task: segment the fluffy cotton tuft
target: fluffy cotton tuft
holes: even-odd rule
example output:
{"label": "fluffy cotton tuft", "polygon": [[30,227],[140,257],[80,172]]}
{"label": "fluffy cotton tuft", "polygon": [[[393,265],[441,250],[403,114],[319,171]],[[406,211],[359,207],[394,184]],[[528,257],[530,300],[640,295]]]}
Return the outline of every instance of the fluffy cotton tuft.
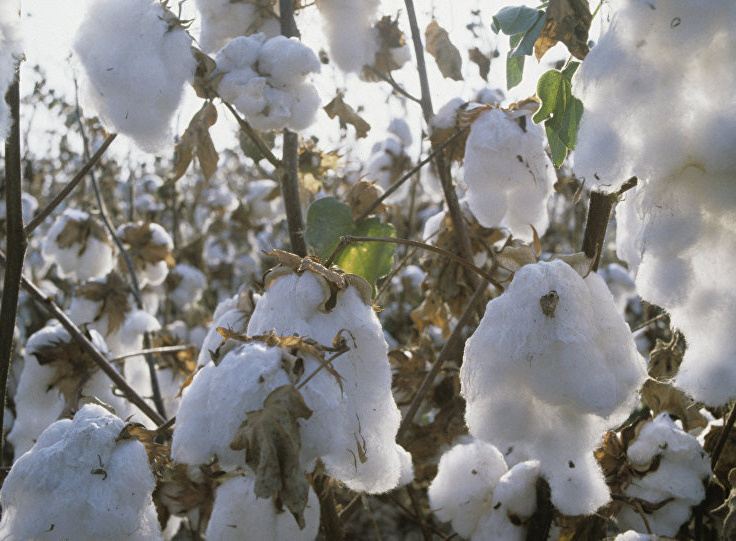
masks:
{"label": "fluffy cotton tuft", "polygon": [[4,98],[8,88],[14,79],[16,64],[22,52],[22,42],[20,32],[20,0],[4,0],[0,6],[0,97],[0,141],[6,137],[10,128],[10,112]]}
{"label": "fluffy cotton tuft", "polygon": [[[575,91],[585,104],[575,157],[575,172],[593,186],[613,191],[634,174],[640,179],[636,192],[626,194],[626,202],[617,209],[619,257],[628,261],[631,269],[636,271],[636,287],[643,299],[660,305],[670,313],[672,324],[683,332],[689,345],[674,383],[695,399],[715,407],[736,396],[736,345],[731,336],[736,322],[736,297],[729,277],[736,262],[734,233],[736,194],[733,179],[736,174],[736,114],[736,73],[720,68],[736,64],[736,37],[731,30],[736,22],[736,4],[727,0],[712,1],[706,10],[691,0],[655,1],[629,0],[620,2],[608,31],[591,51],[575,78]],[[688,50],[685,58],[677,51]]]}
{"label": "fluffy cotton tuft", "polygon": [[[593,450],[605,430],[623,421],[636,404],[637,390],[646,378],[645,366],[637,351],[630,332],[601,277],[591,273],[585,280],[566,263],[558,260],[522,266],[504,294],[490,301],[479,327],[467,342],[460,375],[462,392],[467,402],[466,421],[472,435],[504,449],[512,449],[516,457],[539,460],[540,473],[547,479],[552,489],[552,502],[563,514],[588,514],[608,501],[609,493],[599,467],[593,458]],[[556,298],[554,311],[549,312],[549,298]]]}
{"label": "fluffy cotton tuft", "polygon": [[174,285],[169,295],[170,300],[181,310],[185,310],[192,305],[200,300],[207,285],[207,279],[205,274],[200,270],[190,265],[179,263],[171,270],[170,282]]}
{"label": "fluffy cotton tuft", "polygon": [[[647,519],[652,532],[659,535],[675,537],[682,524],[689,520],[692,507],[697,506],[705,497],[705,482],[711,474],[708,456],[702,449],[697,439],[677,426],[667,413],[663,413],[642,428],[636,440],[629,447],[627,453],[630,464],[636,470],[647,474],[632,476],[631,484],[624,490],[626,495],[656,504],[667,500],[671,500],[656,510],[647,513]],[[629,506],[623,506],[616,519],[623,528],[643,531],[647,529],[640,515]],[[655,460],[657,465],[653,467]]]}
{"label": "fluffy cotton tuft", "polygon": [[172,142],[170,122],[179,105],[185,83],[193,80],[196,64],[191,52],[191,37],[181,28],[175,27],[174,15],[155,0],[98,0],[91,3],[79,27],[73,47],[88,77],[84,89],[85,105],[101,118],[107,130],[129,135],[142,150],[152,152],[160,150]]}
{"label": "fluffy cotton tuft", "polygon": [[340,69],[346,72],[360,72],[365,65],[373,65],[375,61],[375,56],[379,46],[372,27],[378,18],[378,8],[381,0],[317,0],[317,6],[324,20],[324,30],[327,37],[331,57]]}
{"label": "fluffy cotton tuft", "polygon": [[113,256],[113,249],[107,233],[102,226],[89,213],[74,209],[66,209],[63,214],[56,219],[46,235],[42,248],[44,258],[57,264],[59,277],[82,281],[92,278],[105,277],[114,267],[116,262]]}
{"label": "fluffy cotton tuft", "polygon": [[15,462],[0,492],[3,515],[0,524],[0,536],[8,540],[41,539],[51,535],[56,539],[99,540],[150,540],[161,539],[156,512],[151,497],[155,484],[144,446],[135,440],[115,441],[124,426],[124,422],[100,406],[86,405],[70,420],[57,421],[41,434],[35,446]]}
{"label": "fluffy cotton tuft", "polygon": [[553,191],[553,185],[556,179],[553,165],[544,150],[545,142],[544,129],[531,121],[531,112],[525,110],[507,111],[500,109],[491,109],[481,113],[472,125],[466,143],[464,161],[465,168],[464,181],[468,189],[467,197],[470,208],[480,224],[486,227],[504,226],[516,237],[529,242],[534,235],[530,225],[534,226],[541,236],[546,230],[549,223],[547,202]]}
{"label": "fluffy cotton tuft", "polygon": [[320,104],[320,98],[314,86],[306,81],[307,75],[320,72],[321,64],[313,51],[296,39],[277,36],[267,40],[265,35],[260,33],[252,36],[235,38],[219,51],[216,58],[218,72],[225,73],[218,85],[219,94],[244,114],[256,129],[264,131],[287,128],[302,131],[313,123]]}
{"label": "fluffy cotton tuft", "polygon": [[212,53],[224,46],[228,41],[239,36],[249,35],[261,31],[269,37],[274,37],[280,33],[280,24],[274,13],[262,8],[255,2],[234,2],[230,0],[195,0],[195,4],[201,15],[202,27],[199,43],[205,52]]}

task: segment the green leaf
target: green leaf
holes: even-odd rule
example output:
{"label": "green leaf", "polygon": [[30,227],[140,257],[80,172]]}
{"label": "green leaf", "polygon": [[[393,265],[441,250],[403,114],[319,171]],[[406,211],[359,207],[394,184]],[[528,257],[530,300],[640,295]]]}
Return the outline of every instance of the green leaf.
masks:
{"label": "green leaf", "polygon": [[576,61],[571,61],[561,72],[568,81],[572,82],[572,78],[574,74],[577,70],[581,63]]}
{"label": "green leaf", "polygon": [[537,20],[533,26],[522,34],[521,33],[522,38],[516,47],[510,52],[510,56],[516,56],[529,55],[533,54],[534,45],[544,26],[546,18],[544,12],[539,11]]}
{"label": "green leaf", "polygon": [[525,60],[525,56],[512,57],[507,55],[506,69],[507,89],[510,89],[518,85],[522,81],[523,75],[523,71]]}
{"label": "green leaf", "polygon": [[[307,243],[312,246],[316,254],[324,261],[329,257],[338,245],[342,236],[346,235],[370,237],[395,237],[394,225],[381,223],[379,218],[375,217],[366,218],[356,223],[354,220],[349,206],[331,197],[326,197],[313,202],[309,207],[307,214],[307,225],[305,236]],[[343,250],[335,262],[343,271],[361,276],[372,285],[375,296],[376,291],[375,286],[376,281],[390,272],[396,247],[394,244],[374,242],[354,243]]]}
{"label": "green leaf", "polygon": [[493,18],[493,22],[491,28],[496,34],[500,31],[508,35],[512,35],[526,32],[536,24],[539,17],[540,11],[535,9],[524,6],[513,7],[513,6],[502,8]]}
{"label": "green leaf", "polygon": [[561,140],[558,135],[549,125],[545,125],[545,129],[549,144],[553,162],[555,167],[560,167],[566,157],[568,148],[566,146]]}
{"label": "green leaf", "polygon": [[532,119],[535,123],[539,123],[547,119],[551,116],[564,115],[566,95],[571,94],[570,84],[558,70],[549,70],[542,75],[539,80],[537,86],[537,95],[542,102],[541,106],[535,114]]}

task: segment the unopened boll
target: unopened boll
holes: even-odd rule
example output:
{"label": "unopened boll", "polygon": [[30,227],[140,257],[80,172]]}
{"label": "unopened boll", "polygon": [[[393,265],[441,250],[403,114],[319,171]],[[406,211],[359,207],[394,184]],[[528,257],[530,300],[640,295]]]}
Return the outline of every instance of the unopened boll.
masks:
{"label": "unopened boll", "polygon": [[592,512],[610,499],[601,471],[593,457],[593,450],[606,429],[623,422],[637,402],[637,391],[646,377],[645,366],[637,351],[630,332],[602,278],[593,272],[584,279],[567,263],[557,260],[522,266],[503,295],[490,301],[479,327],[467,342],[460,375],[462,393],[467,402],[466,421],[472,435],[513,453],[505,458],[513,464],[528,459],[539,460],[540,473],[550,483],[552,503],[564,514],[583,514]]}

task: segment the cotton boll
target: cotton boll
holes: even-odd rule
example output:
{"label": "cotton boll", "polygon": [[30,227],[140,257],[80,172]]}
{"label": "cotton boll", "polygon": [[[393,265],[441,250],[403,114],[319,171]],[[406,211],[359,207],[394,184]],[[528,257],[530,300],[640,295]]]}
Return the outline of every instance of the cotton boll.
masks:
{"label": "cotton boll", "polygon": [[278,511],[270,498],[257,498],[254,493],[254,482],[251,476],[239,476],[225,482],[217,488],[213,507],[206,533],[208,539],[215,539],[223,541],[238,541],[244,539],[275,539],[313,541],[318,534],[320,519],[320,508],[318,499],[313,490],[309,489],[307,504],[304,512],[305,528],[300,530],[293,516],[289,512]]}
{"label": "cotton boll", "polygon": [[403,147],[407,147],[411,146],[413,139],[410,127],[403,118],[393,118],[390,122],[388,128],[388,132],[399,138]]}
{"label": "cotton boll", "polygon": [[213,315],[213,322],[204,339],[201,347],[199,348],[198,367],[206,365],[211,359],[210,351],[215,351],[217,347],[222,341],[222,336],[217,331],[217,327],[223,327],[231,330],[237,333],[244,334],[246,330],[249,319],[254,307],[254,302],[250,291],[241,287],[241,290],[234,296],[219,303]]}
{"label": "cotton boll", "polygon": [[544,151],[545,138],[542,128],[531,122],[531,113],[491,109],[481,113],[473,123],[466,143],[464,161],[465,166],[464,181],[468,189],[468,204],[481,225],[488,227],[506,226],[515,236],[525,240],[531,240],[533,234],[529,224],[533,225],[541,235],[545,232],[549,222],[546,206],[547,200],[552,193],[556,178],[553,165]]}
{"label": "cotton boll", "polygon": [[518,463],[501,476],[493,492],[493,507],[499,511],[511,514],[522,520],[528,520],[536,510],[536,483],[539,476],[539,461],[532,460]]}
{"label": "cotton boll", "polygon": [[[592,451],[605,430],[623,421],[634,406],[637,398],[636,392],[646,377],[644,364],[637,351],[629,330],[603,280],[593,273],[583,280],[566,262],[554,261],[521,267],[504,294],[489,303],[479,327],[466,344],[465,357],[460,373],[462,393],[467,402],[466,421],[472,434],[503,449],[512,448],[529,459],[539,459],[541,474],[551,483],[553,504],[566,514],[587,514],[608,501],[608,493],[601,472],[593,460]],[[554,310],[550,312],[550,298],[556,298]]]}
{"label": "cotton boll", "polygon": [[169,294],[170,300],[181,310],[186,310],[188,306],[199,301],[201,298],[207,283],[206,277],[202,271],[190,265],[180,263],[172,270],[170,279],[175,286]]}
{"label": "cotton boll", "polygon": [[324,29],[329,45],[330,56],[341,70],[348,72],[360,72],[365,65],[373,65],[375,61],[375,54],[379,48],[371,27],[378,17],[379,0],[317,0],[317,7],[324,20]]}
{"label": "cotton boll", "polygon": [[[22,53],[22,42],[20,28],[20,2],[16,0],[9,0],[0,5],[0,95],[4,96],[14,79],[16,64]],[[11,123],[10,112],[6,102],[3,98],[0,102],[0,140],[5,139],[9,132]]]}
{"label": "cotton boll", "polygon": [[[634,469],[647,473],[634,476],[625,491],[626,495],[646,500],[655,504],[667,500],[671,500],[658,509],[647,513],[647,519],[653,533],[665,536],[675,536],[681,525],[691,517],[691,508],[699,504],[705,497],[705,482],[711,474],[708,458],[695,437],[682,431],[665,412],[642,428],[636,440],[629,447],[627,453],[631,465]],[[645,529],[642,519],[634,510],[625,505],[616,517],[621,527],[639,530]],[[656,468],[650,468],[655,459],[658,463]]]}
{"label": "cotton boll", "polygon": [[451,521],[456,532],[463,537],[472,537],[482,516],[490,514],[494,490],[499,480],[508,470],[502,454],[493,445],[476,439],[472,443],[456,445],[440,458],[437,475],[428,489],[430,506],[440,520]]}
{"label": "cotton boll", "polygon": [[86,405],[77,413],[72,421],[64,420],[55,423],[41,435],[38,442],[31,450],[16,461],[4,483],[0,495],[3,511],[0,533],[5,539],[40,539],[53,530],[54,537],[84,540],[106,539],[115,540],[142,540],[161,539],[156,513],[151,497],[155,482],[149,466],[145,448],[140,442],[132,440],[118,442],[117,438],[124,426],[122,420],[97,405]]}
{"label": "cotton boll", "polygon": [[457,123],[457,115],[458,111],[466,102],[461,97],[457,97],[450,100],[439,109],[429,123],[431,131],[456,128]]}
{"label": "cotton boll", "polygon": [[615,537],[614,541],[657,541],[658,537],[657,536],[636,532],[633,530],[629,530],[619,534]]}
{"label": "cotton boll", "polygon": [[262,74],[269,77],[275,87],[295,86],[303,82],[309,73],[320,73],[321,65],[319,60],[312,50],[295,38],[288,38],[284,36],[277,36],[266,41],[260,51],[258,59],[258,71]]}
{"label": "cotton boll", "polygon": [[196,0],[195,4],[202,17],[202,31],[199,42],[203,50],[209,53],[213,52],[241,36],[258,32],[264,36],[272,37],[280,33],[278,20],[272,16],[267,10],[262,10],[256,3],[248,2],[234,2],[227,0]]}
{"label": "cotton boll", "polygon": [[173,239],[161,225],[154,223],[139,222],[121,225],[116,232],[132,257],[140,287],[161,285],[168,274],[169,265],[173,265],[171,254],[173,247]]}
{"label": "cotton boll", "polygon": [[169,27],[175,25],[174,16],[157,2],[148,0],[101,0],[90,4],[77,32],[74,48],[88,78],[83,86],[85,105],[98,114],[109,131],[121,132],[131,137],[142,150],[158,151],[171,141],[170,122],[179,105],[184,85],[193,79],[196,63],[191,53],[191,39],[183,28]]}
{"label": "cotton boll", "polygon": [[293,99],[293,103],[290,116],[287,122],[287,127],[295,131],[300,131],[306,129],[315,122],[316,116],[321,104],[321,100],[316,88],[311,84],[303,83],[292,88],[290,92]]}

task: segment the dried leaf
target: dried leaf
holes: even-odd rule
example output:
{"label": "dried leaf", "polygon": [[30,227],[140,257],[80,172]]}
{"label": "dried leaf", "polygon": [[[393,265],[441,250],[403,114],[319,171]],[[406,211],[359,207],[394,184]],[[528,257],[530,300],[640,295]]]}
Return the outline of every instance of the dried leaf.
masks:
{"label": "dried leaf", "polygon": [[521,245],[517,247],[508,246],[504,248],[494,256],[499,266],[511,272],[516,272],[524,266],[528,264],[534,264],[538,262],[533,248],[528,245]]}
{"label": "dried leaf", "polygon": [[459,50],[451,43],[447,31],[440,27],[436,20],[432,20],[425,30],[426,51],[434,57],[437,64],[443,77],[459,81],[463,80],[461,68],[462,66],[462,59]]}
{"label": "dried leaf", "polygon": [[[374,25],[374,30],[377,34],[378,50],[375,55],[374,68],[381,73],[386,74],[401,67],[396,61],[392,51],[404,47],[406,43],[403,32],[399,29],[398,22],[398,16],[395,20],[388,16],[384,16]],[[361,74],[362,78],[371,81],[381,80],[370,69],[364,69]]]}
{"label": "dried leaf", "polygon": [[168,445],[160,444],[155,441],[159,433],[155,430],[150,430],[140,423],[127,423],[123,428],[115,440],[117,441],[134,439],[139,441],[144,445],[151,468],[156,477],[160,479],[163,475],[166,467],[170,464],[170,454],[171,450]]}
{"label": "dried leaf", "polygon": [[74,403],[90,375],[99,368],[87,351],[82,348],[78,343],[70,338],[68,342],[60,341],[48,344],[36,349],[33,353],[39,364],[51,366],[54,370],[54,376],[47,386],[47,392],[54,388],[63,396],[67,403]]}
{"label": "dried leaf", "polygon": [[[380,187],[376,185],[376,181],[369,181],[361,180],[352,185],[348,193],[347,199],[354,219],[359,218],[384,192]],[[382,203],[372,211],[372,214],[379,214],[386,211],[388,207]]]}
{"label": "dried leaf", "polygon": [[656,340],[655,345],[650,354],[650,360],[648,364],[648,375],[658,380],[663,381],[673,378],[677,373],[683,358],[684,352],[677,344],[677,335],[676,333],[674,339],[669,343],[659,339]]}
{"label": "dried leaf", "polygon": [[[736,431],[730,430],[725,445],[720,455],[714,472],[717,477],[725,486],[729,486],[729,472],[736,467]],[[704,438],[704,443],[703,448],[707,453],[712,454],[723,430],[723,426],[716,425],[712,425]]]}
{"label": "dried leaf", "polygon": [[341,123],[351,124],[355,127],[357,139],[366,137],[371,128],[370,124],[358,115],[356,111],[349,105],[343,101],[343,93],[339,91],[335,98],[323,108],[331,120],[336,116],[340,118]]}
{"label": "dried leaf", "polygon": [[534,226],[530,224],[530,226],[533,232],[533,246],[535,255],[537,258],[541,255],[542,247],[538,232]]}
{"label": "dried leaf", "polygon": [[557,255],[552,259],[559,259],[569,264],[580,276],[584,278],[588,276],[592,270],[594,259],[588,257],[583,251],[568,255]]}
{"label": "dried leaf", "polygon": [[561,41],[565,44],[572,55],[583,60],[589,51],[587,40],[592,17],[587,0],[550,0],[547,10],[546,20],[542,30],[534,45],[535,57],[540,60],[545,53],[558,42]]}
{"label": "dried leaf", "polygon": [[108,316],[107,336],[120,328],[124,321],[126,316],[131,310],[129,299],[129,286],[117,272],[113,271],[102,281],[89,281],[75,288],[75,294],[88,300],[99,303],[99,309],[93,320],[97,321],[106,315]]}
{"label": "dried leaf", "polygon": [[473,47],[475,48],[469,50],[469,59],[474,63],[478,65],[479,69],[479,73],[484,81],[488,81],[488,75],[490,71],[491,63],[491,59],[486,55],[482,53],[478,47]]}
{"label": "dried leaf", "polygon": [[681,390],[676,388],[671,384],[652,379],[648,379],[642,387],[642,398],[652,411],[654,416],[666,411],[672,416],[682,421],[683,430],[687,432],[695,428],[707,426],[708,421],[699,411],[699,406]]}
{"label": "dried leaf", "polygon": [[171,268],[176,264],[170,249],[166,244],[159,244],[152,241],[154,236],[149,223],[144,222],[126,224],[121,228],[120,239],[126,246],[127,251],[134,261],[141,265],[143,263],[154,264],[164,260]]}
{"label": "dried leaf", "polygon": [[198,530],[198,525],[206,525],[211,514],[217,486],[234,475],[218,471],[210,472],[208,467],[192,468],[185,464],[177,464],[169,463],[158,481],[152,497],[159,514],[159,522],[166,523],[162,518],[168,518],[169,513],[179,516],[187,516],[192,522],[193,529]]}
{"label": "dried leaf", "polygon": [[216,171],[219,157],[211,138],[209,128],[217,122],[217,109],[211,101],[206,101],[202,107],[192,118],[180,141],[176,146],[176,152],[174,162],[174,174],[167,184],[173,183],[182,177],[186,172],[195,154],[202,169],[205,179],[209,180]]}
{"label": "dried leaf", "polygon": [[79,257],[86,252],[88,239],[94,238],[109,245],[110,241],[106,230],[102,224],[90,214],[87,219],[83,220],[67,219],[64,227],[57,237],[56,242],[60,248],[67,249],[77,245],[79,246],[78,253]]}
{"label": "dried leaf", "polygon": [[173,352],[160,352],[156,354],[157,360],[157,368],[162,369],[170,369],[175,373],[180,375],[187,376],[191,375],[197,368],[197,348],[192,344],[187,344],[172,334],[167,332],[159,332],[152,338],[152,347],[156,348],[188,345],[187,349]]}
{"label": "dried leaf", "polygon": [[410,313],[411,318],[417,328],[417,331],[421,334],[428,325],[434,325],[442,329],[442,334],[446,339],[451,333],[450,321],[451,317],[448,306],[444,303],[435,295],[430,292],[421,304]]}
{"label": "dried leaf", "polygon": [[208,100],[212,100],[218,96],[217,91],[217,87],[221,79],[224,77],[225,73],[220,73],[214,77],[212,76],[217,67],[215,61],[210,57],[196,48],[192,48],[192,53],[197,63],[194,79],[192,85],[198,97]]}
{"label": "dried leaf", "polygon": [[307,406],[301,394],[291,385],[284,385],[272,391],[265,400],[263,409],[247,412],[247,418],[237,431],[230,446],[234,450],[245,450],[247,464],[255,473],[255,493],[257,497],[266,498],[275,497],[277,501],[284,504],[293,514],[300,528],[305,528],[303,512],[306,507],[309,485],[300,464],[299,455],[301,447],[300,429],[298,419],[308,419],[313,413]]}

